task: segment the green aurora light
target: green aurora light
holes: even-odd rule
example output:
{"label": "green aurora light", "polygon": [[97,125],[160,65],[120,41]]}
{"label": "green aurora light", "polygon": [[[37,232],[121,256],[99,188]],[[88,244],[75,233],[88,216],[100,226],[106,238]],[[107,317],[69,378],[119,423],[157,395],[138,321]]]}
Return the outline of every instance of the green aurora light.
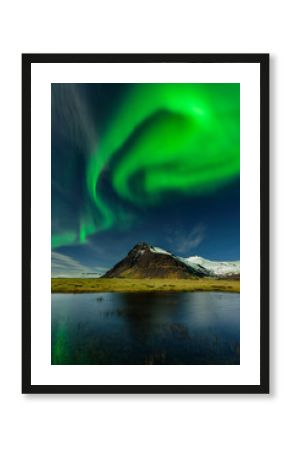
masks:
{"label": "green aurora light", "polygon": [[[126,96],[112,110],[112,114],[99,138],[98,145],[88,153],[86,164],[86,199],[83,213],[80,219],[79,234],[69,232],[52,237],[53,246],[67,245],[71,243],[84,243],[89,235],[112,228],[117,225],[129,223],[132,219],[131,209],[147,205],[157,205],[167,193],[176,192],[182,195],[200,195],[220,188],[239,176],[240,166],[240,84],[206,84],[131,84]],[[105,170],[113,191],[122,204],[126,204],[129,208],[121,208],[107,198],[101,188],[101,181]]]}

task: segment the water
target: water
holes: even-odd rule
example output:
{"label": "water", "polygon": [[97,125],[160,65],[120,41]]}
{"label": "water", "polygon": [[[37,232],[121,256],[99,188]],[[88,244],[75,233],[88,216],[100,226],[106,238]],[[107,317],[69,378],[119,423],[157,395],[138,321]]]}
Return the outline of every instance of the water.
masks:
{"label": "water", "polygon": [[240,295],[232,293],[202,292],[193,293],[140,293],[136,294],[112,293],[72,294],[52,294],[52,364],[240,364]]}

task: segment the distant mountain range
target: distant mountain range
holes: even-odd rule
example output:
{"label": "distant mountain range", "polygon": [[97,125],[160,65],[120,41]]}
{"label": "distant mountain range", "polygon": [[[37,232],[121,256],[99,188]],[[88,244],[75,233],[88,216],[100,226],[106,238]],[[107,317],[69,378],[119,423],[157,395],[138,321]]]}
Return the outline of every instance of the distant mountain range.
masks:
{"label": "distant mountain range", "polygon": [[186,258],[176,256],[169,252],[160,248],[150,245],[145,242],[141,242],[134,246],[127,256],[119,262],[102,276],[105,278],[179,278],[183,279],[190,278],[212,277],[219,278],[228,278],[239,279],[240,275],[240,261],[229,262],[211,261],[198,256],[194,256]]}

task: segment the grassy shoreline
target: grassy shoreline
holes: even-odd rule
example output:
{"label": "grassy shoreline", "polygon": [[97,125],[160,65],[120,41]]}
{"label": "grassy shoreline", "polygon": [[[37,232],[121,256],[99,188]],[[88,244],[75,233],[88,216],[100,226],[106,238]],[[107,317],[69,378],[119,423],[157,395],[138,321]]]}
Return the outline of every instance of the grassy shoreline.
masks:
{"label": "grassy shoreline", "polygon": [[208,278],[194,279],[144,279],[94,278],[51,278],[51,293],[68,293],[113,292],[181,292],[204,291],[239,292],[240,292],[240,281],[228,279],[212,279]]}

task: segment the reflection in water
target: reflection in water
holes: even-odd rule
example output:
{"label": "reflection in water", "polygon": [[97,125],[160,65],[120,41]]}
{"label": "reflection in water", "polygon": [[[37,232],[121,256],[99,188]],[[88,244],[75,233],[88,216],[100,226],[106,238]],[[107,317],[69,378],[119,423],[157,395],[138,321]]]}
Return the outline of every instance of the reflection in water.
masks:
{"label": "reflection in water", "polygon": [[166,293],[147,293],[129,294],[113,293],[91,294],[52,294],[52,364],[240,364],[240,325],[239,294],[206,292],[184,293]]}

